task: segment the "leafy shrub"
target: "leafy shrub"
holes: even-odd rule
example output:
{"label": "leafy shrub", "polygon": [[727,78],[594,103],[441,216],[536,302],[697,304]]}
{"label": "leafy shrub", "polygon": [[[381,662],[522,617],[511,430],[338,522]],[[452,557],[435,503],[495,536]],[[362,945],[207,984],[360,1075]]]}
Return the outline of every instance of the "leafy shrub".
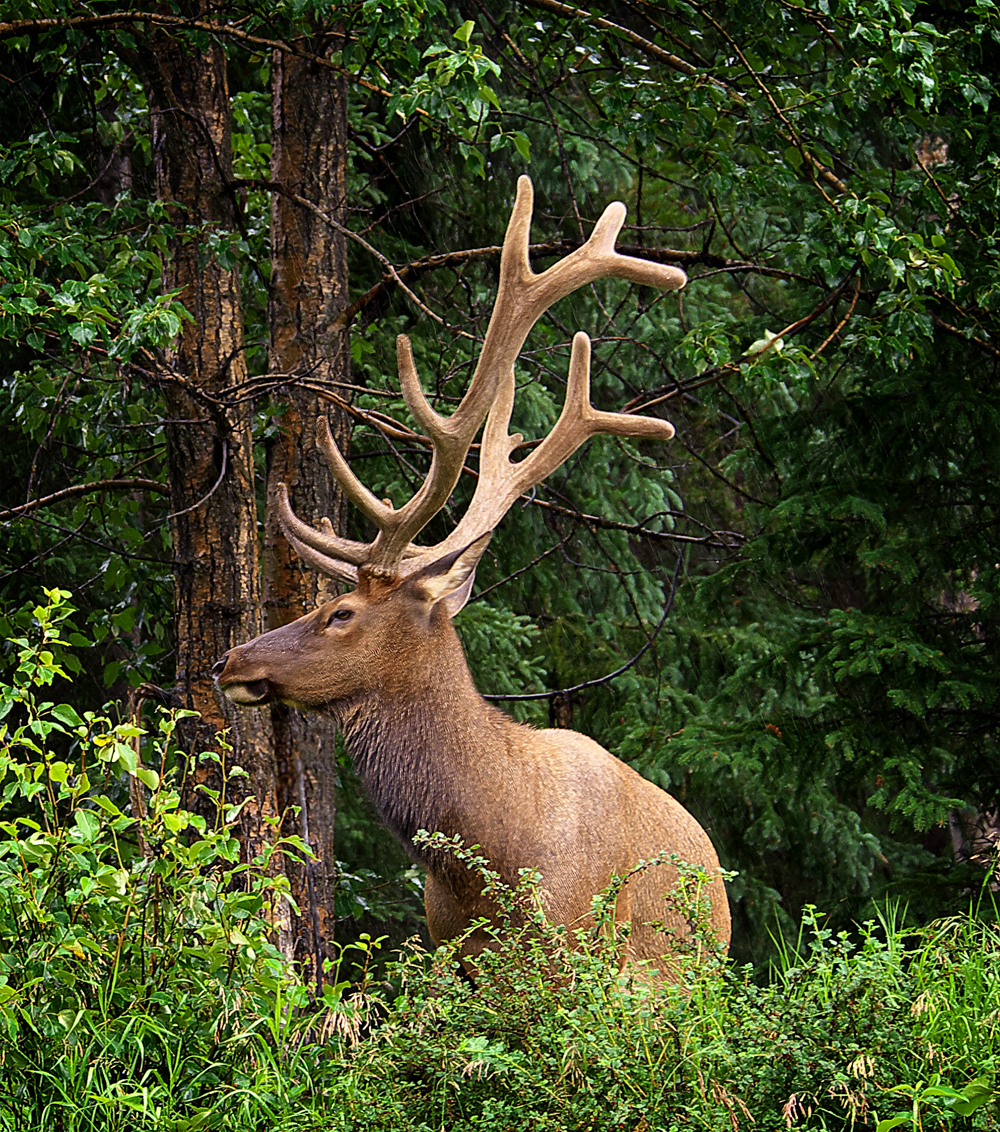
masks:
{"label": "leafy shrub", "polygon": [[[764,986],[749,969],[730,966],[706,938],[696,870],[686,870],[677,899],[696,931],[670,964],[673,982],[651,982],[642,968],[621,968],[629,932],[612,921],[618,883],[594,902],[595,928],[573,932],[548,922],[541,910],[538,876],[526,873],[517,888],[507,891],[476,853],[451,844],[451,850],[477,872],[506,915],[498,928],[476,925],[492,936],[492,948],[475,958],[475,984],[458,973],[466,939],[451,941],[429,958],[413,947],[394,971],[401,989],[375,1030],[334,1057],[336,1106],[315,1128],[560,1130],[810,1129],[995,1129],[1000,1008],[1000,934],[985,918],[963,917],[911,935],[896,914],[864,927],[855,938],[824,928],[822,915],[809,909],[800,937]],[[440,851],[450,845],[436,834],[427,840]]]}
{"label": "leafy shrub", "polygon": [[[237,814],[221,798],[214,825],[182,808],[171,766],[171,742],[179,713],[161,713],[150,736],[134,721],[119,721],[40,698],[55,679],[66,676],[68,593],[51,589],[47,605],[34,608],[35,631],[12,639],[13,678],[0,686],[0,1060],[0,1128],[192,1127],[225,1096],[231,1105],[246,1077],[240,1066],[258,1050],[270,1024],[281,1024],[285,1006],[305,1003],[304,991],[272,942],[276,906],[285,897],[282,874],[272,875],[267,856],[246,864],[230,828]],[[296,850],[287,840],[275,843],[272,853]],[[240,770],[224,766],[227,781]],[[170,1123],[182,1111],[188,1123]]]}

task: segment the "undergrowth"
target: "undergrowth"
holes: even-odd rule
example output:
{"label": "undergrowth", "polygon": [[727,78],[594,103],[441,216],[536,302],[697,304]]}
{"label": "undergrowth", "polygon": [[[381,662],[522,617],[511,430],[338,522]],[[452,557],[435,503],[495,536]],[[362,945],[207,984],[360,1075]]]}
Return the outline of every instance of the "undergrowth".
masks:
{"label": "undergrowth", "polygon": [[[221,803],[214,823],[183,810],[171,768],[176,712],[145,728],[44,699],[54,681],[65,679],[72,638],[66,593],[52,590],[7,642],[8,677],[0,691],[0,1129],[69,1132],[228,1130],[562,1130],[977,1129],[999,1129],[1000,943],[993,903],[985,898],[965,915],[915,931],[897,907],[851,934],[827,930],[822,913],[811,908],[769,977],[730,965],[709,936],[700,896],[704,876],[678,862],[683,880],[673,897],[693,925],[660,982],[642,967],[622,966],[629,932],[614,922],[614,899],[627,876],[594,900],[594,927],[570,932],[544,918],[544,878],[525,872],[516,888],[507,888],[473,849],[426,834],[437,850],[453,853],[478,873],[503,913],[489,948],[473,961],[474,981],[460,972],[468,940],[455,940],[430,955],[413,943],[377,978],[368,963],[379,944],[366,939],[345,952],[317,1002],[272,942],[276,908],[288,895],[267,859],[241,864],[231,810]],[[303,853],[303,845],[276,835],[271,853]]]}

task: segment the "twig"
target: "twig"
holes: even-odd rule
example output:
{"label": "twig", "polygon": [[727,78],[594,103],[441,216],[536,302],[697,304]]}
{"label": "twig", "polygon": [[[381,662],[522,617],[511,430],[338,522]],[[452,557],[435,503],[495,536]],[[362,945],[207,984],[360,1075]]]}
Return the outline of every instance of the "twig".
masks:
{"label": "twig", "polygon": [[847,311],[844,316],[831,333],[810,356],[809,361],[813,360],[821,354],[826,347],[840,332],[852,316],[860,294],[861,284],[860,276],[855,278],[855,286],[853,295]]}
{"label": "twig", "polygon": [[108,490],[145,490],[169,494],[169,488],[158,481],[143,479],[110,479],[71,486],[44,497],[37,498],[19,506],[0,510],[0,520],[17,517],[39,508],[73,497],[94,492]]}
{"label": "twig", "polygon": [[978,338],[968,336],[959,328],[947,322],[932,312],[931,316],[934,323],[942,329],[967,341],[994,357],[1000,357],[1000,351],[990,343]]}
{"label": "twig", "polygon": [[795,334],[813,322],[838,299],[849,282],[862,265],[858,259],[841,282],[811,312],[780,330],[759,350],[752,355],[745,353],[731,361],[704,371],[697,375],[697,380],[683,385],[676,383],[672,389],[665,389],[647,401],[642,394],[632,399],[620,411],[625,413],[644,412],[652,407],[706,385],[720,382],[724,376],[738,372],[740,366],[751,360],[757,361],[778,342]]}
{"label": "twig", "polygon": [[445,320],[433,311],[405,284],[392,263],[362,237],[331,217],[312,202],[299,194],[289,193],[279,185],[272,184],[272,188],[285,193],[297,203],[311,211],[334,229],[361,246],[384,266],[392,279],[417,306],[424,313],[439,324],[446,327],[458,336],[474,339],[474,335],[462,330],[448,326]]}
{"label": "twig", "polygon": [[225,476],[227,466],[228,446],[226,441],[222,439],[222,465],[219,476],[215,484],[205,496],[190,506],[166,516],[163,522],[167,522],[197,509],[203,505],[211,498],[221,485]]}
{"label": "twig", "polygon": [[492,585],[481,591],[472,599],[473,602],[482,600],[486,595],[522,574],[532,569],[540,562],[560,548],[572,537],[574,530],[570,532],[525,565]]}
{"label": "twig", "polygon": [[609,682],[631,669],[653,644],[662,628],[673,605],[684,557],[679,555],[678,560],[671,583],[671,588],[661,618],[643,646],[631,659],[614,671],[601,677],[566,688],[539,693],[483,695],[485,700],[492,701],[519,701],[549,699],[566,695]]}
{"label": "twig", "polygon": [[[692,6],[719,32],[735,51],[747,72],[756,84],[776,116],[788,131],[788,138],[799,151],[805,163],[841,193],[847,193],[847,186],[812,155],[806,147],[797,131],[784,114],[760,76],[754,69],[737,43],[721,25],[698,3]],[[828,204],[836,210],[837,206],[817,183],[819,190]]]}

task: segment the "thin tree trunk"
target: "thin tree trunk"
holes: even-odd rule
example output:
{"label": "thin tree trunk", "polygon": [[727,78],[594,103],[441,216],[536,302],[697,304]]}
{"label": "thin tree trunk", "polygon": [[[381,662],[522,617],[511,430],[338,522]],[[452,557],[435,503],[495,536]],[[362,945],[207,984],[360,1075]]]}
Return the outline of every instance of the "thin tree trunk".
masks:
{"label": "thin tree trunk", "polygon": [[[347,156],[346,83],[339,77],[302,59],[275,53],[272,64],[272,179],[283,188],[272,203],[271,369],[314,384],[349,381],[347,333],[329,330],[347,304],[347,257],[344,236],[293,200],[293,194],[306,198],[340,223],[345,223]],[[280,806],[298,808],[286,816],[283,832],[296,832],[308,842],[317,859],[309,868],[286,867],[293,895],[302,913],[292,921],[286,952],[311,968],[317,984],[333,937],[335,880],[334,825],[336,814],[335,728],[332,723],[279,705],[271,709]],[[316,446],[316,420],[331,407],[293,379],[276,396],[285,409],[270,453],[264,563],[264,610],[268,629],[283,625],[336,594],[336,585],[307,567],[295,556],[280,529],[273,504],[277,483],[287,483],[298,514],[313,521],[326,515],[339,531],[343,526],[344,500]],[[350,436],[345,415],[334,409],[329,415],[335,437],[343,448]]]}
{"label": "thin tree trunk", "polygon": [[210,763],[198,762],[199,752],[218,748],[213,736],[225,727],[232,749],[226,763],[241,765],[249,776],[226,784],[227,801],[251,797],[241,814],[238,833],[247,860],[275,839],[272,819],[278,817],[269,722],[266,713],[225,710],[212,685],[211,666],[227,649],[258,634],[261,628],[257,523],[250,404],[233,396],[246,377],[239,269],[227,240],[239,229],[232,189],[229,98],[224,51],[215,43],[200,51],[189,39],[157,31],[134,57],[145,82],[152,117],[156,188],[178,230],[164,256],[163,289],[180,291],[180,300],[192,315],[166,357],[163,384],[168,466],[173,514],[177,694],[183,704],[201,713],[201,722],[190,730],[191,756],[187,803],[205,808],[203,790],[221,790],[222,778]]}

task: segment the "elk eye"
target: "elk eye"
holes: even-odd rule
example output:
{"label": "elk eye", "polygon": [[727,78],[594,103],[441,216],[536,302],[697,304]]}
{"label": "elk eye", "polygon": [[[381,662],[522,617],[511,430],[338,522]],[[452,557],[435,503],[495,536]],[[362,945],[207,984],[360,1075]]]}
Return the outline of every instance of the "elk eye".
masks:
{"label": "elk eye", "polygon": [[351,619],[354,615],[352,610],[345,608],[338,608],[331,613],[327,623],[329,625],[335,622],[345,622]]}

